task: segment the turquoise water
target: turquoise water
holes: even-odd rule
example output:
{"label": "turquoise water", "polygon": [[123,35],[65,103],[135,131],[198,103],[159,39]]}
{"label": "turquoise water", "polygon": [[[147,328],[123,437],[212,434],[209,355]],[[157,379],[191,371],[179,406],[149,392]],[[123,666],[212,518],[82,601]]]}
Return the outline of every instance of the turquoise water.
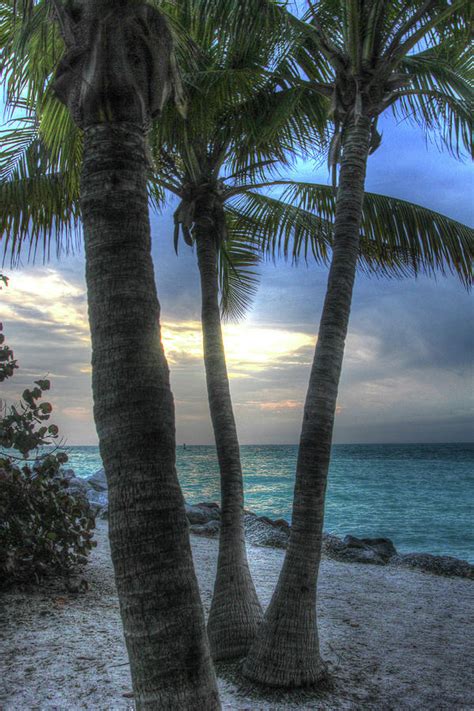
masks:
{"label": "turquoise water", "polygon": [[[358,536],[382,536],[391,538],[401,552],[417,551],[454,556],[474,561],[473,491],[474,487],[474,444],[412,445],[334,445],[329,480],[324,530],[341,535],[349,533]],[[245,482],[246,507],[261,515],[286,518],[290,522],[297,447],[284,445],[249,445],[241,448]],[[192,503],[219,499],[218,470],[215,449],[209,446],[190,446],[177,450],[177,468],[185,498]],[[69,447],[70,465],[81,477],[91,474],[101,466],[97,447]]]}

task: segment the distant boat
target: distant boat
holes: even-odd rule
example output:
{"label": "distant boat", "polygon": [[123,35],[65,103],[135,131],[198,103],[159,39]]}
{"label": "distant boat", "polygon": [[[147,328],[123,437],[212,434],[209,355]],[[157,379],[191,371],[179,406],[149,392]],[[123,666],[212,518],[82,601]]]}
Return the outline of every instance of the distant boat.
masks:
{"label": "distant boat", "polygon": [[183,449],[186,450],[186,445],[187,444],[183,443]]}

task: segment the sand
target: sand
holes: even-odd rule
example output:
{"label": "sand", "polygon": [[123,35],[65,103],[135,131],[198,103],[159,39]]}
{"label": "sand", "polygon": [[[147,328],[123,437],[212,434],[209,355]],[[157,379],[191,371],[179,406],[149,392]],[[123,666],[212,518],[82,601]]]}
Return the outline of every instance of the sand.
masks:
{"label": "sand", "polygon": [[[319,615],[322,652],[329,665],[334,688],[324,692],[265,692],[245,685],[239,677],[237,665],[219,665],[218,672],[222,705],[225,710],[281,711],[285,709],[372,709],[461,710],[474,709],[474,682],[472,668],[474,656],[474,636],[471,624],[474,607],[474,584],[470,580],[443,577],[387,566],[382,567],[328,560],[322,562],[319,587]],[[0,599],[0,710],[17,711],[26,709],[111,710],[133,709],[130,678],[113,579],[105,522],[100,522],[97,533],[98,545],[86,570],[90,590],[82,594],[65,593],[57,584],[3,593]],[[283,558],[281,550],[249,546],[249,558],[257,589],[263,604],[268,604]],[[209,610],[216,562],[217,540],[192,537],[193,551],[205,608]]]}

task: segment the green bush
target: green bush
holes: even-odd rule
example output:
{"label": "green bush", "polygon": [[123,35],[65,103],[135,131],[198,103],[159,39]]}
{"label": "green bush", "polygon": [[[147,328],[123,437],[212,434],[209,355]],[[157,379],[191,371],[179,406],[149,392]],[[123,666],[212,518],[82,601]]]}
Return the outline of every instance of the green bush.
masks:
{"label": "green bush", "polygon": [[[29,454],[42,446],[55,444],[59,434],[57,426],[44,424],[50,417],[52,405],[41,401],[44,392],[51,387],[47,379],[35,381],[35,388],[25,390],[19,404],[4,408],[0,415],[0,464],[0,587],[22,580],[37,580],[48,574],[67,574],[76,566],[85,563],[91,550],[96,544],[93,538],[95,519],[87,497],[75,489],[70,491],[69,482],[60,469],[69,457],[63,452],[57,451],[28,460]],[[12,376],[17,365],[12,352],[4,343],[3,335],[0,341],[0,382]]]}
{"label": "green bush", "polygon": [[92,538],[95,521],[88,501],[85,496],[68,491],[69,481],[62,476],[60,468],[65,456],[60,453],[47,456],[32,465],[19,466],[9,457],[0,457],[0,584],[6,585],[13,582],[32,579],[36,581],[48,574],[68,574],[74,567],[87,561],[87,555],[96,543]]}

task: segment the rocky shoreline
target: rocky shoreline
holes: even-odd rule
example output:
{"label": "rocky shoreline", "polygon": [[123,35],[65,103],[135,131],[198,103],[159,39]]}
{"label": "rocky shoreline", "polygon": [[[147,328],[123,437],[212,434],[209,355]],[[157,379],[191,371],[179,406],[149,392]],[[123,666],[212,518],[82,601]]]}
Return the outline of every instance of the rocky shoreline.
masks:
{"label": "rocky shoreline", "polygon": [[[323,533],[323,556],[343,562],[371,564],[381,566],[399,566],[438,575],[474,579],[474,566],[468,562],[451,556],[439,556],[426,553],[399,553],[390,539],[384,538],[360,538],[350,535],[341,538],[328,533]],[[253,545],[284,549],[287,545],[291,527],[285,519],[274,520],[264,516],[260,516],[246,509],[244,517],[246,540]],[[76,477],[73,469],[63,471],[63,475],[68,479],[70,488],[87,497],[99,518],[108,518],[107,487],[104,470],[100,470],[87,479]],[[221,513],[219,505],[214,502],[204,502],[193,505],[186,503],[186,512],[191,533],[200,537],[216,538],[219,534]]]}

